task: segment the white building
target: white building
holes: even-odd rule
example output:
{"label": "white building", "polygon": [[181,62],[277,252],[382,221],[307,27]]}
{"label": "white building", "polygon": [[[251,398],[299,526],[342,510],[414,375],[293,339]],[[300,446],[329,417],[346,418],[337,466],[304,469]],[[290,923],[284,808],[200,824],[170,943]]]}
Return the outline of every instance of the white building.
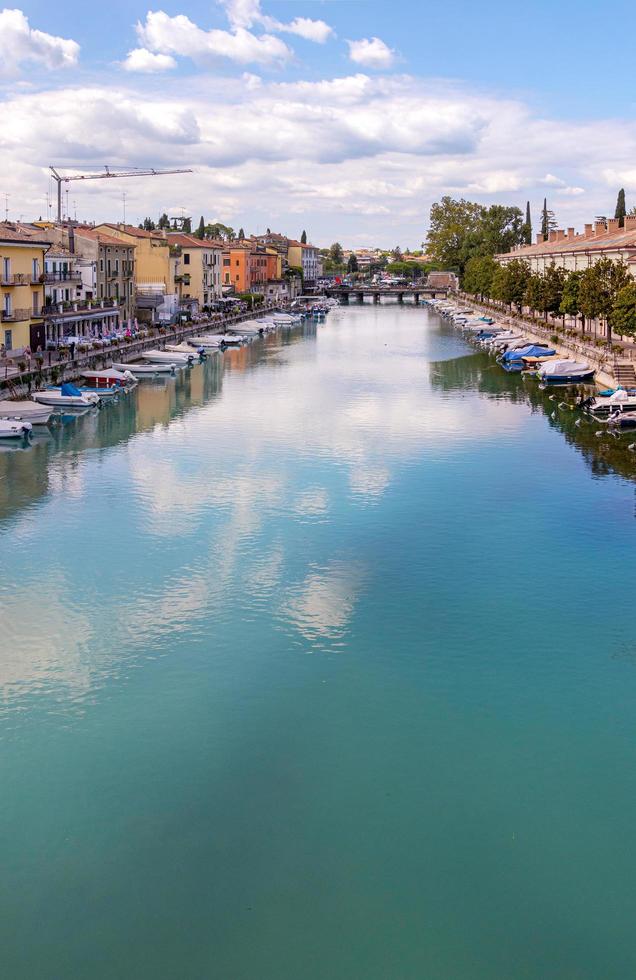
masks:
{"label": "white building", "polygon": [[614,261],[625,261],[636,279],[636,216],[627,216],[625,220],[624,227],[620,229],[618,219],[586,224],[583,233],[576,233],[574,228],[560,229],[550,232],[548,241],[543,241],[543,237],[539,232],[535,244],[516,247],[510,252],[495,256],[500,263],[505,264],[514,259],[523,259],[529,263],[533,272],[542,272],[553,263],[569,271],[584,270],[602,257],[607,257]]}

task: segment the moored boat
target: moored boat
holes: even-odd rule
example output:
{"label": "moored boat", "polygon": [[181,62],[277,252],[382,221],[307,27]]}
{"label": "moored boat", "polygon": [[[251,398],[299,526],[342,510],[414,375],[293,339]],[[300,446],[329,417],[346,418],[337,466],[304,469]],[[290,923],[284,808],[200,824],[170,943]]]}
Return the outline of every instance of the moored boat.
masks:
{"label": "moored boat", "polygon": [[[193,347],[187,343],[183,342],[182,343],[173,345],[169,344],[166,344],[165,351],[191,358],[193,357]],[[195,353],[199,355],[199,357],[205,357],[205,347],[202,347],[195,349]]]}
{"label": "moored boat", "polygon": [[123,371],[118,370],[114,368],[97,371],[87,371],[83,372],[82,376],[87,382],[87,386],[95,389],[104,387],[109,388],[119,384],[122,387],[130,387],[135,385],[136,381],[133,374],[129,370]]}
{"label": "moored boat", "polygon": [[31,432],[32,426],[30,422],[19,419],[10,419],[0,418],[0,439],[18,439],[23,438]]}
{"label": "moored boat", "polygon": [[47,425],[53,413],[51,409],[34,401],[28,399],[24,400],[11,401],[7,400],[0,401],[0,419],[7,419],[18,420],[31,423],[33,425]]}
{"label": "moored boat", "polygon": [[541,382],[548,384],[573,384],[593,381],[595,369],[585,362],[565,359],[553,359],[540,365],[537,375]]}
{"label": "moored boat", "polygon": [[113,367],[118,370],[125,370],[129,371],[136,377],[151,376],[158,373],[170,374],[175,372],[176,367],[176,363],[154,363],[133,362],[129,363],[114,363]]}
{"label": "moored boat", "polygon": [[85,408],[90,407],[99,403],[99,394],[91,392],[82,392],[74,385],[67,383],[56,389],[45,389],[37,391],[33,393],[33,399],[39,403],[58,407],[73,408]]}
{"label": "moored boat", "polygon": [[142,356],[144,360],[153,363],[157,363],[180,364],[185,365],[192,362],[195,356],[195,352],[190,349],[188,353],[176,353],[171,350],[152,350],[143,352]]}

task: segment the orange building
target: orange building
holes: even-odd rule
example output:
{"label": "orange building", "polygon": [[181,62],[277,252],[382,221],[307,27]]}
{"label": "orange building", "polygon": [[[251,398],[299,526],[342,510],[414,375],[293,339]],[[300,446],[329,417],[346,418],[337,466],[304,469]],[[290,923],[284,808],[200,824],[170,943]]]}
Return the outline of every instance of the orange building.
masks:
{"label": "orange building", "polygon": [[265,284],[270,277],[268,273],[274,257],[268,255],[262,247],[245,244],[227,245],[223,252],[222,263],[222,287],[233,286],[236,293],[249,292],[260,284]]}

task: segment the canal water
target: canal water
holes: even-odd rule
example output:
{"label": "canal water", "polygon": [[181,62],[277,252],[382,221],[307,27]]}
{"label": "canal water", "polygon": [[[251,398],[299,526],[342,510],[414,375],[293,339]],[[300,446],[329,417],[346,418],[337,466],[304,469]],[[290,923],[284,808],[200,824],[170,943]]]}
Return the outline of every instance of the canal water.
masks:
{"label": "canal water", "polygon": [[635,977],[636,674],[634,457],[624,440],[610,440],[528,382],[505,373],[425,309],[367,306],[334,312],[323,326],[298,328],[213,359],[172,381],[142,383],[130,397],[37,437],[31,449],[0,452],[0,850],[0,964],[10,980],[300,980],[600,980]]}

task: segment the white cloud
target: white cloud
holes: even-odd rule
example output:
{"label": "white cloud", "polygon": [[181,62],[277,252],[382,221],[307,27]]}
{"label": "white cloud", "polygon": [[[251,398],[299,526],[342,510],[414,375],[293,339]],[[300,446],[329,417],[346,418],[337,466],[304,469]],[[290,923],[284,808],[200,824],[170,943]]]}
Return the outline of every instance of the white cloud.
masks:
{"label": "white cloud", "polygon": [[393,65],[395,58],[395,51],[389,47],[379,38],[375,36],[369,39],[348,40],[349,56],[354,63],[377,69],[387,69]]}
{"label": "white cloud", "polygon": [[144,48],[137,48],[130,51],[122,66],[125,71],[145,73],[155,73],[173,69],[178,65],[176,61],[171,55],[154,53]]}
{"label": "white cloud", "polygon": [[77,64],[80,48],[76,41],[52,35],[30,27],[28,20],[21,10],[4,8],[0,13],[0,75],[11,76],[23,63],[32,63],[41,65],[50,70],[72,67]]}
{"label": "white cloud", "polygon": [[243,27],[237,26],[231,31],[217,30],[203,30],[184,15],[170,16],[162,11],[148,11],[145,23],[138,23],[136,30],[140,42],[147,50],[159,54],[184,56],[204,65],[227,59],[242,64],[282,65],[291,58],[293,53],[283,41],[269,34],[255,35]]}
{"label": "white cloud", "polygon": [[218,0],[226,12],[231,25],[235,28],[251,28],[255,25],[260,25],[269,31],[289,33],[320,44],[325,43],[334,33],[332,28],[324,20],[315,20],[304,17],[297,17],[289,23],[282,22],[263,13],[261,7],[260,0]]}

